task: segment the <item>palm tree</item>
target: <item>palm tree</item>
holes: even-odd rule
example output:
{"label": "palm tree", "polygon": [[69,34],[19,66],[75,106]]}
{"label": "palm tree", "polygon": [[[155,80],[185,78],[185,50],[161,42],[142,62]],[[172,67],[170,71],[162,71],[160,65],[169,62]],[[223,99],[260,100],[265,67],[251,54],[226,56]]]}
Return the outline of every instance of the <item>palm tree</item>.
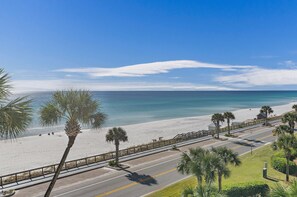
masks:
{"label": "palm tree", "polygon": [[55,125],[60,123],[62,120],[66,121],[65,132],[68,137],[68,144],[65,150],[62,158],[57,169],[53,178],[46,192],[45,197],[49,197],[61,170],[64,164],[70,150],[74,143],[77,136],[81,131],[81,127],[80,124],[89,125],[93,128],[100,128],[103,123],[105,119],[105,115],[99,111],[99,105],[98,101],[92,99],[91,93],[89,91],[77,90],[70,90],[68,91],[57,91],[52,95],[52,99],[41,108],[40,115],[40,119],[43,126]]}
{"label": "palm tree", "polygon": [[5,73],[4,69],[0,69],[0,104],[1,102],[0,109],[0,138],[15,138],[27,129],[32,119],[32,115],[31,100],[29,100],[25,97],[19,97],[9,101],[8,97],[11,95],[10,89],[13,88],[9,85],[10,79],[9,74]]}
{"label": "palm tree", "polygon": [[214,153],[217,154],[224,164],[224,166],[218,166],[221,168],[218,168],[218,181],[219,191],[221,191],[222,187],[222,177],[224,174],[225,178],[227,174],[228,177],[228,170],[226,166],[229,164],[236,166],[242,165],[241,164],[241,162],[237,153],[234,152],[226,147],[220,147],[214,148],[214,147],[210,150]]}
{"label": "palm tree", "polygon": [[183,174],[191,174],[195,175],[197,179],[198,185],[202,185],[202,182],[205,171],[203,168],[203,159],[207,151],[201,148],[194,148],[196,149],[191,148],[189,149],[189,153],[188,155],[185,151],[182,155],[177,167],[178,172],[182,173]]}
{"label": "palm tree", "polygon": [[[211,159],[212,161],[210,166],[213,168],[213,172],[212,170],[208,170],[216,175],[215,174],[217,171],[218,184],[219,188],[219,192],[221,191],[222,187],[222,177],[226,178],[230,177],[231,172],[230,171],[226,164],[223,161],[221,157],[220,159],[220,155],[218,155],[215,153],[213,153]],[[209,179],[209,184],[215,181],[216,177],[214,175],[210,181]]]}
{"label": "palm tree", "polygon": [[224,112],[223,117],[224,115],[224,117],[227,121],[228,129],[228,133],[230,136],[230,120],[234,120],[235,118],[234,114],[231,112]]}
{"label": "palm tree", "polygon": [[277,135],[275,136],[280,136],[282,134],[286,133],[293,134],[292,129],[287,125],[280,125],[278,126],[272,131],[274,136]]}
{"label": "palm tree", "polygon": [[115,126],[114,128],[110,129],[106,135],[106,141],[109,142],[114,142],[116,149],[116,154],[115,163],[117,167],[119,164],[119,148],[120,142],[124,142],[128,141],[128,139],[126,131],[120,127],[116,128]]}
{"label": "palm tree", "polygon": [[283,150],[284,154],[286,158],[286,181],[289,182],[289,163],[292,153],[292,149],[297,147],[297,143],[296,139],[294,135],[286,134],[281,134],[277,140],[278,141],[274,142],[273,147],[275,150],[280,149],[278,150]]}
{"label": "palm tree", "polygon": [[286,187],[285,187],[278,183],[277,185],[276,183],[276,187],[272,188],[270,194],[271,197],[296,197],[297,195],[297,180],[294,180],[291,184],[290,186]]}
{"label": "palm tree", "polygon": [[268,115],[272,113],[273,113],[273,111],[271,107],[269,106],[262,106],[262,109],[261,107],[260,112],[265,114],[265,125],[268,125]]}
{"label": "palm tree", "polygon": [[291,128],[292,132],[293,133],[294,133],[295,123],[296,120],[297,122],[297,115],[295,113],[289,112],[285,114],[284,115],[282,118],[282,122],[284,123],[288,123],[290,128]]}
{"label": "palm tree", "polygon": [[224,117],[223,115],[219,113],[215,113],[214,115],[213,113],[211,120],[214,124],[216,127],[217,138],[219,138],[220,127],[220,123],[223,122],[224,122]]}
{"label": "palm tree", "polygon": [[292,107],[292,109],[296,110],[294,111],[297,112],[297,104],[294,104]]}
{"label": "palm tree", "polygon": [[207,187],[211,187],[212,183],[216,180],[217,176],[216,176],[218,171],[220,174],[220,179],[222,176],[226,177],[226,178],[230,176],[230,171],[227,167],[227,166],[217,153],[208,151],[210,150],[205,150],[201,148],[197,148],[195,149],[190,149],[188,154],[184,152],[182,155],[181,159],[177,167],[177,170],[183,174],[192,174],[196,176],[198,184],[198,188],[203,188],[203,182],[205,183]]}
{"label": "palm tree", "polygon": [[214,154],[210,152],[207,153],[209,154],[205,154],[203,160],[203,168],[205,173],[204,176],[205,182],[207,185],[211,185],[216,179],[217,178],[216,175],[217,168],[221,168],[221,165],[219,164],[224,164],[221,161],[221,160],[218,155]]}

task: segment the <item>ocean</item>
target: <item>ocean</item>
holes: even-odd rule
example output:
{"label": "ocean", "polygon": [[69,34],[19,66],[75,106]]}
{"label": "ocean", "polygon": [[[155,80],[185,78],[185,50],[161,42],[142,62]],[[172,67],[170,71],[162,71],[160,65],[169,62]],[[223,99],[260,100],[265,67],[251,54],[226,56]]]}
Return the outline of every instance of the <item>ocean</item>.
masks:
{"label": "ocean", "polygon": [[[198,116],[237,110],[239,109],[259,107],[266,105],[275,106],[289,103],[297,100],[297,91],[130,91],[105,91],[107,92],[95,91],[97,92],[92,92],[93,98],[99,100],[101,104],[101,111],[107,114],[108,118],[104,126],[120,126],[153,121],[177,118]],[[53,127],[42,127],[39,122],[39,111],[42,105],[51,99],[52,92],[43,92],[41,93],[30,93],[29,96],[33,101],[32,105],[34,112],[33,120],[28,131],[23,134],[23,136],[42,134],[54,131],[63,131],[63,124]]]}

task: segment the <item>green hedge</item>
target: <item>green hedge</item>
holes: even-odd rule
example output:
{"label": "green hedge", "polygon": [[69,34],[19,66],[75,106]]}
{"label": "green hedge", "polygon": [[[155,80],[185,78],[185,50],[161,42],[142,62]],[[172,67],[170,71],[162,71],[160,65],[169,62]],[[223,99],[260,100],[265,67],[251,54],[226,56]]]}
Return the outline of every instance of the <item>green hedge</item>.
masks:
{"label": "green hedge", "polygon": [[[271,160],[271,164],[274,169],[280,172],[285,173],[286,173],[286,159],[281,157],[278,157],[274,155],[275,156],[272,156]],[[290,175],[295,175],[297,172],[297,166],[294,162],[290,161],[289,162],[289,169]]]}
{"label": "green hedge", "polygon": [[250,183],[243,183],[234,185],[230,185],[223,190],[223,192],[226,196],[231,197],[249,197],[258,196],[260,195],[262,197],[268,196],[269,192],[269,186],[266,184],[262,182],[252,182]]}
{"label": "green hedge", "polygon": [[[283,151],[279,150],[280,151],[276,151],[273,155],[272,157],[278,157],[285,158],[285,155]],[[292,149],[291,156],[290,160],[294,160],[297,156],[297,151],[294,149]]]}

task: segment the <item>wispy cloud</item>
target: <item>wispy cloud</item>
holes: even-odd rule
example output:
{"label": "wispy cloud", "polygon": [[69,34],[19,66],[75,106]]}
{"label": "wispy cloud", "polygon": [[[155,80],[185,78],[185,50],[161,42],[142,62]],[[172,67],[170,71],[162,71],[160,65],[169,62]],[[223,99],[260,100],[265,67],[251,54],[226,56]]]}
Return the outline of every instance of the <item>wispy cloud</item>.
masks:
{"label": "wispy cloud", "polygon": [[[297,75],[296,62],[289,60],[278,63],[286,68],[271,69],[258,66],[242,65],[214,64],[187,60],[179,60],[177,61],[173,61],[157,62],[133,65],[114,68],[72,68],[58,70],[61,72],[66,72],[67,77],[60,79],[51,80],[47,79],[41,80],[18,80],[14,81],[15,92],[40,91],[50,91],[60,89],[67,89],[71,88],[80,89],[85,89],[97,91],[120,91],[143,90],[228,90],[251,89],[255,89],[263,87],[280,87],[288,85],[297,85]],[[105,77],[109,76],[120,77],[138,77],[169,72],[174,69],[181,69],[184,68],[206,68],[217,69],[230,72],[220,72],[220,76],[211,77],[208,81],[201,82],[198,78],[195,82],[184,80],[186,77],[169,77],[169,79],[181,79],[179,80],[171,80],[167,82],[160,82],[154,81],[142,82],[124,79],[124,80],[119,79],[115,82],[106,81],[103,79],[92,79],[84,78],[78,79],[76,75],[72,76],[72,73],[85,73],[95,77]]]}
{"label": "wispy cloud", "polygon": [[226,87],[224,86],[208,85],[189,83],[169,83],[147,82],[120,82],[116,83],[106,82],[105,83],[93,81],[83,80],[78,80],[62,79],[60,80],[15,80],[12,84],[14,88],[13,91],[15,93],[31,92],[42,91],[52,91],[64,89],[69,89],[73,88],[78,89],[87,89],[93,91],[131,91],[136,90],[134,91],[141,90],[162,90],[166,91],[171,90],[236,90],[233,88]]}
{"label": "wispy cloud", "polygon": [[257,59],[271,59],[279,57],[280,56],[270,55],[261,55],[257,56],[253,56],[250,58]]}
{"label": "wispy cloud", "polygon": [[207,68],[218,69],[226,71],[234,71],[240,69],[249,69],[256,68],[256,66],[246,65],[239,65],[217,64],[205,63],[196,61],[188,60],[177,60],[175,61],[170,61],[156,62],[140,64],[131,65],[113,68],[104,68],[100,67],[94,68],[68,68],[56,70],[56,71],[70,73],[85,73],[93,77],[139,77],[156,74],[167,73],[171,70],[177,69],[196,68]]}
{"label": "wispy cloud", "polygon": [[297,67],[297,63],[295,61],[291,60],[287,60],[285,61],[279,62],[279,65],[285,66],[289,68],[296,68]]}
{"label": "wispy cloud", "polygon": [[234,87],[237,86],[237,87],[242,86],[272,86],[293,85],[297,85],[297,70],[295,69],[265,69],[255,68],[257,69],[253,69],[245,70],[245,71],[238,74],[223,76],[217,77],[215,80],[226,85],[230,85]]}

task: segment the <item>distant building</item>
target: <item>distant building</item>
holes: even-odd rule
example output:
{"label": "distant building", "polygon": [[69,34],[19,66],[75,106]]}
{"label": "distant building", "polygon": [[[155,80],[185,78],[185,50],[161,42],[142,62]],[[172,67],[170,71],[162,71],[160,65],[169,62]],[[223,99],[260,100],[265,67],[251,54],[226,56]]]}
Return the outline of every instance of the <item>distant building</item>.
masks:
{"label": "distant building", "polygon": [[[212,123],[208,125],[208,130],[211,131],[215,131],[216,129],[216,125],[213,123]],[[221,125],[220,124],[220,126],[221,126]]]}
{"label": "distant building", "polygon": [[243,124],[243,122],[232,122],[231,125],[234,126],[235,126]]}
{"label": "distant building", "polygon": [[260,113],[257,115],[257,119],[265,119],[266,117],[265,113]]}

